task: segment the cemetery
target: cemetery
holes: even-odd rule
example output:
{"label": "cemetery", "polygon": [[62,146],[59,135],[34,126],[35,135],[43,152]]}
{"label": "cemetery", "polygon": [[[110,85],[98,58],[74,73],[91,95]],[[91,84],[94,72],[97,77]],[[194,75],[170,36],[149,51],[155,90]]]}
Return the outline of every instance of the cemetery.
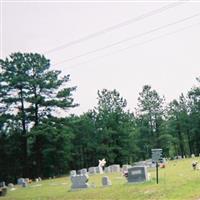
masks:
{"label": "cemetery", "polygon": [[112,1],[56,0],[0,0],[0,127],[0,200],[188,200],[200,200],[200,89],[199,58],[198,53],[199,41],[200,0]]}
{"label": "cemetery", "polygon": [[[27,179],[19,178],[16,185],[9,183],[7,188],[4,182],[1,185],[0,192],[2,200],[30,200],[45,199],[49,200],[54,199],[58,200],[67,199],[120,199],[164,199],[194,199],[198,200],[200,196],[199,190],[200,186],[200,172],[198,169],[194,170],[193,167],[194,158],[189,158],[185,159],[181,159],[171,160],[166,162],[166,167],[164,168],[159,167],[159,184],[156,184],[156,168],[148,166],[149,162],[137,163],[131,166],[126,164],[121,166],[117,164],[106,166],[104,169],[99,166],[99,170],[95,171],[96,167],[85,168],[83,169],[71,170],[69,174],[62,177],[43,180],[35,180],[31,182]],[[196,156],[195,162],[199,161],[200,159]],[[2,188],[6,188],[4,195]],[[123,175],[127,172],[127,176]]]}

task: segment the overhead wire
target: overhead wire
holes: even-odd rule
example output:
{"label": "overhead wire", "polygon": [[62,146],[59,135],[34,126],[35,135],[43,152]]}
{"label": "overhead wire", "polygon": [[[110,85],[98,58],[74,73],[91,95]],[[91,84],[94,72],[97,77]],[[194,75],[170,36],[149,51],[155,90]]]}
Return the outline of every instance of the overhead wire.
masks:
{"label": "overhead wire", "polygon": [[178,6],[181,5],[186,2],[191,0],[184,0],[186,1],[180,0],[178,2],[174,2],[164,6],[158,9],[153,10],[144,14],[138,16],[125,21],[115,25],[105,28],[101,30],[85,36],[67,43],[54,48],[49,50],[43,53],[46,54],[47,54],[64,49],[71,46],[85,41],[96,37],[101,35],[112,31],[126,26],[132,23],[137,22],[144,19],[152,16],[163,12],[167,10]]}
{"label": "overhead wire", "polygon": [[122,40],[116,42],[105,46],[103,47],[98,48],[94,50],[86,52],[86,53],[81,54],[77,56],[72,57],[59,62],[55,63],[55,65],[60,65],[60,64],[68,62],[79,58],[87,56],[91,54],[99,52],[104,50],[118,45],[126,42],[137,38],[142,37],[151,33],[152,33],[168,28],[168,27],[176,25],[196,17],[200,16],[200,12],[191,16],[183,18],[174,22],[163,25],[156,28],[154,28],[148,31],[135,35]]}
{"label": "overhead wire", "polygon": [[[129,49],[136,47],[141,46],[154,41],[162,38],[168,36],[175,34],[179,32],[181,32],[191,28],[195,26],[199,26],[200,24],[200,22],[194,24],[187,26],[186,26],[182,28],[180,28],[174,31],[166,33],[156,37],[154,37],[148,40],[146,40],[142,42],[136,43],[120,49],[109,53],[102,56],[98,56],[92,59],[72,65],[68,66],[70,67],[64,67],[68,69],[80,66],[81,65],[89,63],[93,61],[101,59],[105,57],[112,56],[114,54],[116,54]],[[57,64],[53,65],[54,67],[58,65],[55,65]]]}

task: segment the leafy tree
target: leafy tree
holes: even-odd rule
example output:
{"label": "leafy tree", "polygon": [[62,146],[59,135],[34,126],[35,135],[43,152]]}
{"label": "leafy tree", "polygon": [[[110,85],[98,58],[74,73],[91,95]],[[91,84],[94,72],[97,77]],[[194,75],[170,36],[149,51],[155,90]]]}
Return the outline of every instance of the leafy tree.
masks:
{"label": "leafy tree", "polygon": [[127,104],[125,99],[121,97],[119,93],[115,90],[111,91],[105,89],[98,93],[98,107],[96,108],[97,116],[96,124],[97,130],[98,150],[100,158],[105,157],[111,163],[117,163],[121,164],[130,162],[130,157],[132,157],[131,152],[129,148],[131,143],[130,142],[130,135],[132,135],[134,130],[134,118],[131,113],[124,111]]}
{"label": "leafy tree", "polygon": [[174,148],[176,152],[174,153],[177,155],[181,155],[182,157],[187,154],[188,154],[188,143],[189,145],[189,151],[191,151],[190,138],[188,125],[188,115],[187,102],[185,98],[182,93],[179,99],[179,101],[175,100],[174,100],[169,104],[168,115],[168,126],[169,130],[175,139],[174,142]]}
{"label": "leafy tree", "polygon": [[66,111],[70,108],[77,106],[78,105],[73,103],[72,93],[77,87],[66,87],[66,85],[69,80],[69,75],[62,77],[60,76],[61,72],[57,71],[49,70],[50,66],[50,61],[40,54],[26,53],[14,53],[4,60],[0,60],[2,71],[0,75],[1,84],[3,87],[3,94],[0,98],[1,100],[0,105],[5,105],[7,111],[18,125],[17,127],[21,130],[22,140],[21,147],[23,150],[23,157],[22,162],[24,167],[22,175],[27,176],[28,150],[28,140],[34,140],[35,160],[36,164],[37,174],[41,175],[42,166],[41,165],[43,158],[41,151],[43,147],[42,143],[42,139],[40,135],[31,135],[32,138],[28,138],[28,133],[31,128],[33,129],[40,125],[44,119],[49,119],[57,111],[61,110]]}
{"label": "leafy tree", "polygon": [[139,93],[138,103],[137,116],[137,124],[140,138],[138,139],[141,151],[143,158],[150,157],[151,149],[154,148],[159,148],[161,147],[161,143],[160,139],[162,132],[162,126],[164,114],[164,110],[163,106],[164,102],[164,98],[159,96],[159,95],[156,91],[151,89],[151,86],[147,85],[144,85],[141,93]]}
{"label": "leafy tree", "polygon": [[193,149],[192,153],[194,153],[198,155],[200,152],[200,77],[198,77],[197,80],[198,85],[194,87],[188,92],[189,102],[189,113],[190,119],[189,121],[191,126],[190,129],[190,142],[192,147],[193,145]]}

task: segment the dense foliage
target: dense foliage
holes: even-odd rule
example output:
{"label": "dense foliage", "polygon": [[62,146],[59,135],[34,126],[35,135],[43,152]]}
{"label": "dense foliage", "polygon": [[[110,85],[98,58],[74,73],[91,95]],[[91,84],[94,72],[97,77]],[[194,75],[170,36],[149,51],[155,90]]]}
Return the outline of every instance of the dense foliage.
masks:
{"label": "dense foliage", "polygon": [[142,90],[138,98],[138,105],[134,114],[126,109],[127,102],[118,91],[104,89],[97,92],[98,103],[96,107],[79,116],[73,115],[66,115],[67,110],[79,105],[74,103],[72,94],[76,87],[66,87],[69,80],[69,75],[61,77],[61,72],[50,70],[50,61],[43,56],[38,54],[26,53],[14,53],[10,57],[0,61],[1,72],[0,73],[0,179],[8,181],[15,181],[20,177],[30,177],[28,178],[56,176],[67,173],[71,169],[79,169],[98,165],[98,160],[104,158],[111,164],[115,163],[122,164],[132,163],[136,161],[151,158],[151,148],[163,148],[165,157],[173,157],[178,155],[185,156],[200,153],[200,79],[197,77],[197,85],[190,90],[186,96],[181,94],[179,100],[174,100],[167,105],[164,98],[148,85],[143,86]]}

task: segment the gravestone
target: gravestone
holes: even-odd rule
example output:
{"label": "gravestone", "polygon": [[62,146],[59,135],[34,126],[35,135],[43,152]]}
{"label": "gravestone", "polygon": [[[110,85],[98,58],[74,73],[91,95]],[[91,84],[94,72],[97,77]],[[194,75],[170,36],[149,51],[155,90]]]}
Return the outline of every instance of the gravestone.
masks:
{"label": "gravestone", "polygon": [[25,178],[19,178],[18,180],[17,178],[17,183],[18,185],[22,185],[25,180],[23,179]]}
{"label": "gravestone", "polygon": [[88,188],[89,186],[88,182],[87,184],[89,177],[86,173],[85,175],[81,175],[71,176],[71,183],[72,181],[71,189],[79,189]]}
{"label": "gravestone", "polygon": [[110,166],[111,168],[111,172],[120,172],[120,165],[116,164]]}
{"label": "gravestone", "polygon": [[105,186],[111,186],[112,184],[108,176],[104,176],[103,178],[102,176],[102,185]]}
{"label": "gravestone", "polygon": [[22,184],[22,187],[27,187],[28,185],[28,183],[24,180]]}
{"label": "gravestone", "polygon": [[96,174],[96,167],[90,167],[88,170],[89,174]]}
{"label": "gravestone", "polygon": [[26,178],[24,179],[26,183],[29,183],[30,181],[30,179],[28,178]]}
{"label": "gravestone", "polygon": [[191,154],[191,158],[195,158],[195,154]]}
{"label": "gravestone", "polygon": [[3,182],[0,182],[0,187],[3,188],[1,187],[6,187],[4,180]]}
{"label": "gravestone", "polygon": [[182,156],[178,155],[177,158],[177,159],[181,160],[179,159],[182,159]]}
{"label": "gravestone", "polygon": [[87,174],[87,170],[88,169],[84,168],[80,170],[80,174],[85,175],[83,174]]}
{"label": "gravestone", "polygon": [[96,173],[100,173],[101,170],[99,166],[97,166],[96,168],[95,166]]}
{"label": "gravestone", "polygon": [[70,176],[75,176],[76,174],[76,170],[71,170],[70,172]]}
{"label": "gravestone", "polygon": [[107,167],[105,167],[104,172],[106,173],[110,173],[111,171],[111,167],[109,166]]}
{"label": "gravestone", "polygon": [[134,166],[136,167],[129,168],[128,171],[128,175],[127,180],[128,178],[128,183],[135,183],[144,182],[148,180],[148,178],[147,167],[145,166]]}
{"label": "gravestone", "polygon": [[8,186],[9,188],[13,188],[14,186],[14,184],[13,183],[9,183]]}

